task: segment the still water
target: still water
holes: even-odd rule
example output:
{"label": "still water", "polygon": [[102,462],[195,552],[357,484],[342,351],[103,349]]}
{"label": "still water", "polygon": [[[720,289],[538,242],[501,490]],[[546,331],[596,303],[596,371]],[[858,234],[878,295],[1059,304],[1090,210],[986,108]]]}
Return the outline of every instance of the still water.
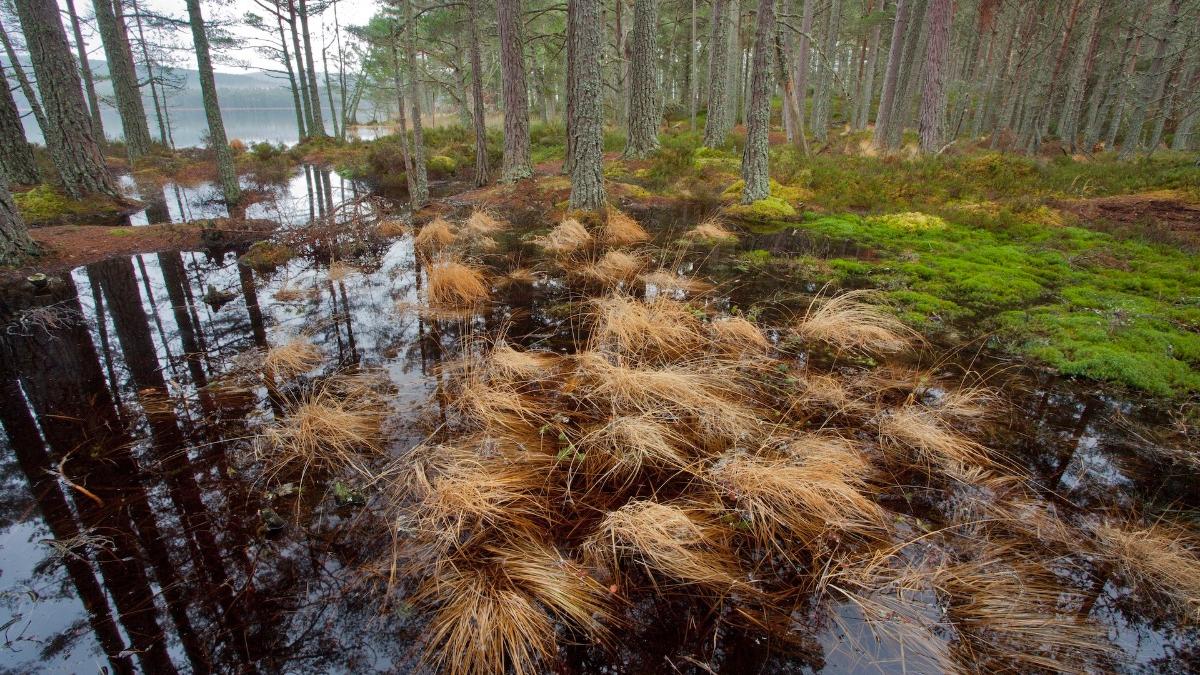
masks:
{"label": "still water", "polygon": [[[254,273],[236,261],[244,246],[121,257],[75,269],[38,292],[2,299],[10,319],[0,331],[0,449],[0,668],[5,672],[411,672],[421,654],[421,613],[401,602],[381,610],[379,561],[388,548],[379,495],[366,486],[366,507],[339,505],[330,484],[319,482],[289,491],[261,475],[254,458],[255,437],[280,411],[278,400],[259,382],[245,383],[244,355],[304,336],[321,350],[326,364],[304,378],[359,368],[381,372],[395,390],[389,432],[393,454],[402,454],[427,434],[444,362],[459,355],[463,336],[505,332],[516,345],[553,344],[577,328],[555,310],[572,297],[568,285],[551,277],[527,291],[509,290],[478,315],[453,319],[430,318],[415,311],[424,272],[410,236],[374,242],[335,274],[325,254],[302,255],[272,273]],[[1158,433],[1168,422],[1160,412],[1047,376],[1005,369],[995,377],[1015,402],[992,442],[1032,474],[1063,509],[1197,507],[1195,466],[1165,460]],[[622,639],[613,652],[575,646],[567,651],[561,673],[904,672],[903,656],[873,643],[853,605],[833,607],[842,622],[798,625],[794,643],[729,623],[686,600],[631,608]],[[1181,672],[1196,666],[1197,631],[1166,621],[1108,576],[1087,581],[1087,615],[1105,627],[1130,671]],[[329,212],[373,220],[380,206],[338,175],[306,167],[247,212],[293,229]],[[774,296],[782,310],[800,308],[817,281],[738,271],[735,252],[676,261],[684,268],[727,282],[711,303],[746,306]],[[161,194],[139,194],[149,206],[133,223],[176,221],[225,215],[210,186],[166,187]],[[747,236],[739,246],[773,253],[851,253],[787,231]],[[664,242],[702,211],[640,214]],[[486,258],[498,267],[529,258],[530,249],[518,238]],[[955,504],[917,495],[908,509],[934,522]],[[263,517],[268,510],[287,516],[279,533]],[[230,300],[219,306],[203,301],[213,289]],[[968,365],[942,364],[951,379]],[[981,356],[968,367],[988,368]]]}

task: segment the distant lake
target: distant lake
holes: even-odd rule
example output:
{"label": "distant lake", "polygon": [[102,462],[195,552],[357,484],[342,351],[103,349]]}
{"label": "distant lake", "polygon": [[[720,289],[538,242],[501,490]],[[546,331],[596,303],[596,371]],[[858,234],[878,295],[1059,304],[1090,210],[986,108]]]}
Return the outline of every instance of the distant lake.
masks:
{"label": "distant lake", "polygon": [[[299,141],[294,110],[289,108],[222,108],[222,115],[228,140],[238,139],[248,144],[264,141],[290,145]],[[170,109],[169,127],[176,147],[201,146],[208,130],[204,111],[200,108]],[[122,138],[120,118],[116,110],[105,106],[100,108],[106,136],[110,139]],[[32,115],[26,115],[23,119],[27,137],[30,141],[44,145],[44,137]],[[152,138],[156,140],[160,138],[157,121],[152,108],[148,108],[147,113]],[[332,125],[326,120],[326,131],[332,134]]]}

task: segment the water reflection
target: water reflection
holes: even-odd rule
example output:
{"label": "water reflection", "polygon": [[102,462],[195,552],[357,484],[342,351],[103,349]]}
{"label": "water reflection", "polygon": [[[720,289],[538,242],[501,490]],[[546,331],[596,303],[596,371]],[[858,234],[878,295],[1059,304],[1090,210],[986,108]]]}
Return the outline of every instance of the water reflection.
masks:
{"label": "water reflection", "polygon": [[[457,353],[462,336],[506,328],[513,342],[551,347],[577,328],[554,309],[571,294],[561,283],[511,291],[491,311],[470,318],[432,320],[396,307],[416,304],[422,275],[410,238],[362,259],[344,276],[309,258],[297,259],[270,275],[260,276],[237,264],[238,250],[183,251],[118,258],[84,267],[52,283],[44,293],[4,299],[11,321],[0,334],[0,420],[8,450],[3,461],[0,593],[12,618],[0,662],[11,671],[214,672],[352,672],[410,670],[419,651],[419,618],[400,610],[381,615],[364,563],[383,547],[373,509],[347,512],[322,495],[273,495],[254,472],[249,438],[278,412],[266,389],[255,389],[245,404],[229,405],[216,388],[245,352],[305,335],[327,356],[327,369],[366,367],[382,369],[395,387],[395,452],[401,452],[423,433],[413,426],[441,377],[437,364]],[[992,443],[1030,471],[1048,499],[1070,513],[1123,506],[1196,508],[1195,467],[1157,454],[1153,430],[1167,428],[1160,414],[1044,376],[1003,374],[1018,403]],[[872,663],[844,636],[798,611],[798,644],[782,644],[730,623],[701,602],[677,601],[633,609],[622,653],[576,648],[569,653],[567,672],[663,672],[665,662],[680,672],[901,671],[901,663]],[[1097,618],[1134,662],[1164,670],[1184,671],[1193,663],[1197,634],[1156,617],[1127,590],[1101,571],[1081,582],[1087,598],[1079,613]],[[303,199],[279,208],[299,208],[299,219],[340,208],[345,195],[335,178],[309,169],[292,180]],[[915,484],[909,507],[933,523],[950,519],[954,503],[924,502]],[[175,219],[171,189],[147,196],[147,221]],[[265,508],[292,515],[282,537],[268,537],[259,514]],[[748,306],[766,290],[742,283],[716,302]],[[209,286],[236,297],[218,310],[200,300]],[[785,234],[744,243],[751,248],[795,247]],[[727,259],[697,260],[713,274],[738,275]],[[802,294],[802,280],[793,280],[788,292]]]}

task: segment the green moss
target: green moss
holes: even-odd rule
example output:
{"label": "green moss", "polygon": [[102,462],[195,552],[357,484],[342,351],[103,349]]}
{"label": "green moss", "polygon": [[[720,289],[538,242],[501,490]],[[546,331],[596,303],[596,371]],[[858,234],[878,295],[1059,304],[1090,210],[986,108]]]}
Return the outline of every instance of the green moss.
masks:
{"label": "green moss", "polygon": [[239,263],[245,266],[260,272],[269,272],[288,262],[295,254],[289,247],[269,241],[259,241],[250,246],[246,253],[239,257]]}
{"label": "green moss", "polygon": [[444,155],[432,155],[427,159],[426,164],[428,172],[436,176],[447,176],[451,175],[457,170],[458,164],[454,158]]}
{"label": "green moss", "polygon": [[110,219],[120,214],[124,210],[105,195],[94,195],[82,200],[73,200],[50,185],[42,184],[24,192],[14,192],[13,198],[19,211],[28,225],[44,225],[71,222],[80,222],[90,219],[101,221]]}
{"label": "green moss", "polygon": [[732,205],[725,208],[725,213],[731,217],[757,221],[770,221],[793,218],[797,213],[794,207],[785,200],[771,196],[747,205],[739,204]]}

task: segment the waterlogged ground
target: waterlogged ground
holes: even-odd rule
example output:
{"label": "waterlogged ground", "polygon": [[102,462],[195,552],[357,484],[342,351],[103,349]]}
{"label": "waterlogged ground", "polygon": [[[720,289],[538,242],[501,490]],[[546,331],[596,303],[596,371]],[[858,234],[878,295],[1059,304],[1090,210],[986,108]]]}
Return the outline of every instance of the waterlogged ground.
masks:
{"label": "waterlogged ground", "polygon": [[[309,382],[336,371],[377,370],[394,386],[387,426],[391,453],[398,457],[430,433],[446,415],[435,392],[446,374],[438,367],[460,354],[464,337],[506,335],[517,346],[559,349],[579,330],[577,302],[585,295],[520,236],[545,225],[533,214],[512,214],[517,230],[480,258],[499,272],[526,265],[541,276],[532,287],[511,287],[483,312],[453,318],[420,312],[424,270],[409,235],[371,242],[352,260],[333,266],[319,246],[267,275],[237,265],[238,250],[183,251],[116,258],[65,273],[42,290],[4,299],[13,320],[4,327],[0,379],[5,451],[0,454],[0,598],[4,605],[0,662],[6,672],[333,672],[412,671],[422,655],[423,611],[402,599],[382,603],[390,529],[378,489],[343,478],[301,482],[290,476],[263,476],[257,433],[282,411],[279,393],[245,381],[247,353],[305,337],[320,350],[325,363],[300,378]],[[1101,388],[1022,368],[970,344],[947,350],[933,346],[895,366],[923,371],[925,396],[980,376],[1008,400],[986,432],[988,445],[1029,474],[1036,502],[1074,520],[1098,513],[1148,516],[1193,512],[1200,504],[1194,485],[1200,472],[1185,420],[1164,405],[1106,397]],[[557,673],[924,672],[894,640],[875,637],[855,602],[796,607],[784,632],[751,627],[724,604],[716,607],[685,595],[627,606],[614,648],[568,647]],[[699,203],[690,208],[636,214],[656,235],[659,264],[718,284],[696,302],[721,312],[754,312],[766,326],[779,326],[804,309],[825,282],[820,273],[771,267],[757,250],[772,256],[870,256],[794,230],[744,236],[734,247],[677,246],[677,236],[714,208]],[[1183,672],[1200,667],[1200,633],[1099,565],[1089,574],[1061,580],[1077,601],[1064,612],[1100,624],[1116,648],[1112,668],[1132,672]],[[878,495],[912,538],[960,521],[973,502],[963,494],[913,481]],[[306,170],[256,214],[294,227],[358,194],[334,176],[327,196]],[[169,190],[164,201],[134,221],[221,216],[197,193]],[[872,364],[838,362],[833,372],[851,372]],[[930,606],[950,607],[957,599],[929,597]],[[953,640],[951,630],[932,629],[931,639]],[[371,218],[373,206],[363,203],[353,214]],[[970,668],[970,654],[958,653],[961,665]]]}

